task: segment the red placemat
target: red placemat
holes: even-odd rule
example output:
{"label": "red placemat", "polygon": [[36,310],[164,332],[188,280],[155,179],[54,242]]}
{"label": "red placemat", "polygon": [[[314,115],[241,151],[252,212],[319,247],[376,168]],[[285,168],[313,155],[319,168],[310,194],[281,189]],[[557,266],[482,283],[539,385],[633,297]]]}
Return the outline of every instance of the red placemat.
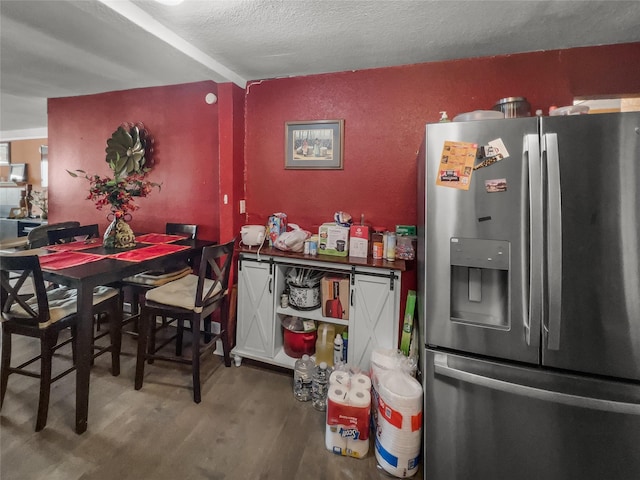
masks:
{"label": "red placemat", "polygon": [[81,250],[91,248],[102,246],[102,239],[96,238],[95,239],[85,240],[53,245],[49,245],[45,247],[47,250],[60,252]]}
{"label": "red placemat", "polygon": [[132,250],[111,255],[111,258],[127,261],[138,262],[166,255],[172,253],[190,248],[189,246],[185,246],[169,244],[157,244],[151,246]]}
{"label": "red placemat", "polygon": [[186,236],[174,235],[155,233],[149,233],[136,237],[136,241],[140,243],[161,244],[174,242],[180,240],[187,238]]}
{"label": "red placemat", "polygon": [[95,261],[106,258],[105,256],[100,255],[68,251],[70,252],[61,252],[45,255],[39,257],[41,268],[51,270],[57,270],[76,266]]}

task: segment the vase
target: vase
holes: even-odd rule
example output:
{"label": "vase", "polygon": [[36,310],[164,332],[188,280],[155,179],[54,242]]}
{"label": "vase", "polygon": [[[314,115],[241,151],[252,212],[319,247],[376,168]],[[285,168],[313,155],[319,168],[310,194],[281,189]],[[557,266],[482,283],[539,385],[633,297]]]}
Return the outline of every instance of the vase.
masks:
{"label": "vase", "polygon": [[129,248],[135,246],[135,236],[131,228],[128,223],[131,217],[120,212],[113,212],[108,217],[113,217],[111,222],[105,231],[103,238],[103,246],[106,248],[113,248],[120,249]]}

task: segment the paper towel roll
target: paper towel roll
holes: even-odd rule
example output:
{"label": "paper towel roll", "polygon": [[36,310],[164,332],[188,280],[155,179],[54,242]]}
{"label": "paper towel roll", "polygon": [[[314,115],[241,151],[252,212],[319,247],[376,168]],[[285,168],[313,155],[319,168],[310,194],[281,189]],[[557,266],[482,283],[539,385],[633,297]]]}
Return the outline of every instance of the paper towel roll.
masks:
{"label": "paper towel roll", "polygon": [[423,392],[421,384],[414,378],[407,374],[399,371],[389,371],[382,374],[378,379],[378,386],[377,391],[381,398],[393,408],[407,414],[412,414],[421,411],[423,402]]}
{"label": "paper towel roll", "polygon": [[363,440],[357,440],[349,439],[347,442],[347,455],[351,456],[355,458],[363,458],[367,455],[369,448],[369,439]]}
{"label": "paper towel roll", "polygon": [[370,390],[371,386],[371,381],[370,377],[365,374],[362,373],[354,375],[351,379],[351,388],[357,388],[361,389]]}
{"label": "paper towel roll", "polygon": [[328,450],[336,454],[342,455],[346,455],[347,444],[347,440],[341,436],[340,431],[343,426],[341,425],[328,425],[327,423],[325,434],[325,445]]}
{"label": "paper towel roll", "polygon": [[346,387],[338,384],[334,384],[329,386],[328,397],[328,401],[341,405],[348,405],[348,395],[350,390]]}
{"label": "paper towel roll", "polygon": [[371,396],[369,390],[353,388],[348,391],[347,396],[347,400],[349,405],[356,407],[363,408],[369,408],[371,404]]}
{"label": "paper towel roll", "polygon": [[350,376],[348,372],[340,371],[333,371],[330,376],[329,380],[329,384],[332,385],[338,384],[348,388],[350,385]]}

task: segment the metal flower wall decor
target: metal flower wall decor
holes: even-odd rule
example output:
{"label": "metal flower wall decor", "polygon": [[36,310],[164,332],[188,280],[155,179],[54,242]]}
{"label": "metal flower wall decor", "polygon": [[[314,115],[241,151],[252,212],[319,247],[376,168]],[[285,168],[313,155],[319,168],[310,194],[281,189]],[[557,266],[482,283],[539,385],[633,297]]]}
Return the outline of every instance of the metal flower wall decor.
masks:
{"label": "metal flower wall decor", "polygon": [[72,177],[82,177],[89,181],[90,185],[88,199],[93,201],[99,210],[108,205],[115,216],[122,216],[140,208],[134,202],[134,197],[145,197],[149,195],[154,187],[161,189],[161,184],[149,181],[147,177],[152,168],[153,139],[142,123],[125,123],[118,128],[107,141],[106,154],[106,160],[114,174],[113,177],[102,177],[96,174],[90,175],[83,170],[67,171]]}

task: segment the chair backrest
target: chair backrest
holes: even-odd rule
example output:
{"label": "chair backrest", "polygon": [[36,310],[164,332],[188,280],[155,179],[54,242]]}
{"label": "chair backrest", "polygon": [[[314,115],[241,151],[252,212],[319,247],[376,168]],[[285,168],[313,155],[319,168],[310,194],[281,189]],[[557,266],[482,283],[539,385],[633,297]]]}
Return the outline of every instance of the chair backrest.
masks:
{"label": "chair backrest", "polygon": [[171,235],[188,235],[190,239],[196,239],[198,225],[194,224],[170,223],[166,223],[165,233]]}
{"label": "chair backrest", "polygon": [[38,226],[30,231],[27,236],[27,249],[31,249],[43,247],[49,244],[48,235],[47,231],[63,228],[79,227],[81,222],[75,221],[70,221],[68,222],[63,222]]}
{"label": "chair backrest", "polygon": [[[37,255],[12,255],[8,256],[0,256],[1,300],[1,307],[3,320],[9,320],[17,318],[24,322],[35,325],[40,324],[46,324],[49,320],[49,307],[46,289],[38,257]],[[36,311],[27,304],[26,300],[31,298],[35,293],[38,307]],[[20,305],[20,314],[10,312],[12,307]]]}
{"label": "chair backrest", "polygon": [[[203,248],[199,270],[199,277],[195,302],[195,307],[206,307],[220,300],[226,293],[228,285],[235,243],[235,238],[228,243],[220,245],[215,245]],[[204,293],[205,278],[209,278],[214,281],[210,288]]]}
{"label": "chair backrest", "polygon": [[96,238],[100,237],[98,224],[90,224],[81,226],[65,228],[61,228],[53,230],[49,230],[47,233],[49,245],[74,242],[80,239],[77,237],[83,237],[82,240]]}

